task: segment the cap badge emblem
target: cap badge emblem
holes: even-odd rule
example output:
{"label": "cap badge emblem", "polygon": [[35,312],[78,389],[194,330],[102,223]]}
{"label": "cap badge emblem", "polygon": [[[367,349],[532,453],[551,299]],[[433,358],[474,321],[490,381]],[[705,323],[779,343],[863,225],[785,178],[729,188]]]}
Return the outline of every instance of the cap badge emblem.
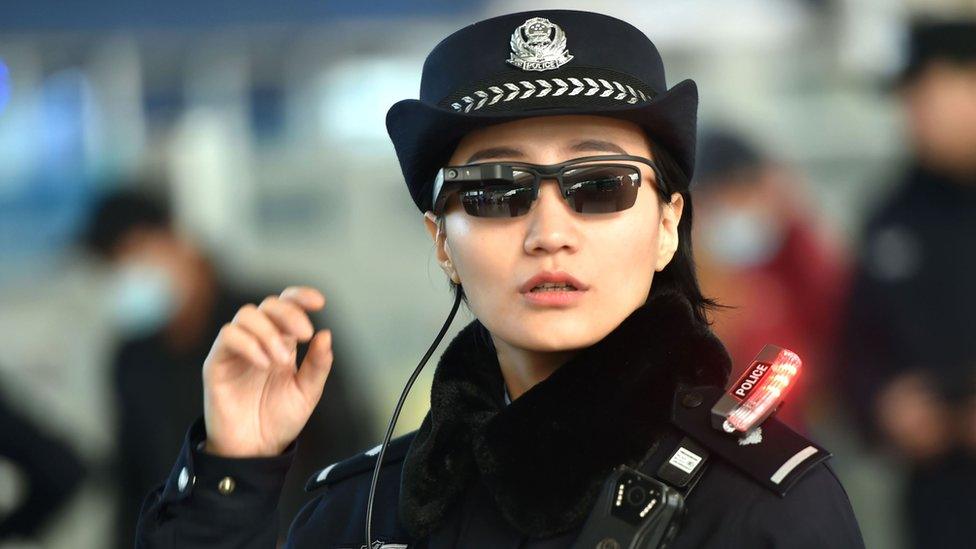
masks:
{"label": "cap badge emblem", "polygon": [[566,36],[563,30],[557,25],[544,18],[537,17],[529,19],[515,30],[510,38],[511,54],[508,63],[526,71],[543,71],[555,69],[572,60],[573,56],[566,49]]}

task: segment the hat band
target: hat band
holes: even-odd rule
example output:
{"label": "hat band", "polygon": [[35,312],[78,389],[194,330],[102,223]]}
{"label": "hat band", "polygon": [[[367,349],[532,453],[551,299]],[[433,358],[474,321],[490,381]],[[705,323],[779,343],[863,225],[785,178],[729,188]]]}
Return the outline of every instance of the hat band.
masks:
{"label": "hat band", "polygon": [[638,79],[612,71],[591,69],[584,71],[561,71],[561,75],[547,78],[524,78],[524,74],[509,73],[508,77],[479,85],[452,94],[440,102],[440,106],[449,107],[458,112],[487,111],[506,111],[527,110],[544,107],[580,107],[605,106],[617,104],[635,104],[649,101],[658,94]]}

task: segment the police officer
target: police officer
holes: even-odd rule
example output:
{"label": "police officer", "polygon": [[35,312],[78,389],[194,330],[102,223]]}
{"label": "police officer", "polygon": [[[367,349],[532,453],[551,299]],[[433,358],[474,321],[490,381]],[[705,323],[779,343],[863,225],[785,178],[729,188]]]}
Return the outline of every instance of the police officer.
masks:
{"label": "police officer", "polygon": [[[455,309],[463,297],[476,318],[449,343],[437,366],[431,391],[431,409],[418,430],[323,469],[307,485],[316,495],[291,523],[288,547],[651,547],[660,545],[618,536],[619,528],[655,522],[658,539],[673,539],[668,547],[864,547],[845,491],[826,462],[830,453],[769,416],[743,427],[715,409],[737,410],[768,384],[773,361],[760,362],[724,394],[731,366],[727,351],[707,327],[706,310],[714,305],[700,293],[692,265],[690,177],[694,163],[697,87],[690,79],[667,89],[661,57],[645,35],[624,21],[591,12],[542,10],[494,17],[458,30],[435,47],[424,64],[420,100],[401,100],[388,112],[387,123],[409,189],[434,242],[439,263],[455,290]],[[275,537],[274,507],[298,432],[319,397],[332,365],[328,330],[315,332],[305,313],[324,307],[324,297],[313,288],[293,287],[257,306],[244,307],[223,329],[205,363],[205,416],[191,427],[170,477],[143,504],[137,547],[273,547]],[[295,345],[310,341],[306,360],[295,369]],[[768,416],[770,401],[749,400]],[[365,516],[372,491],[371,521]]]}

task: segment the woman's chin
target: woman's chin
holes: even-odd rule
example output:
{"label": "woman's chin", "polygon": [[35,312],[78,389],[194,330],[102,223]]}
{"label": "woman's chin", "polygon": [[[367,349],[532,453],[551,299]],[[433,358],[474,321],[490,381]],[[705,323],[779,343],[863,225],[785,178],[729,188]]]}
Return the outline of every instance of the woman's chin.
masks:
{"label": "woman's chin", "polygon": [[510,333],[511,339],[505,338],[510,343],[522,349],[538,352],[555,352],[576,350],[590,346],[600,340],[605,334],[584,315],[571,315],[567,314],[560,318],[556,317],[528,319],[523,323],[512,323]]}

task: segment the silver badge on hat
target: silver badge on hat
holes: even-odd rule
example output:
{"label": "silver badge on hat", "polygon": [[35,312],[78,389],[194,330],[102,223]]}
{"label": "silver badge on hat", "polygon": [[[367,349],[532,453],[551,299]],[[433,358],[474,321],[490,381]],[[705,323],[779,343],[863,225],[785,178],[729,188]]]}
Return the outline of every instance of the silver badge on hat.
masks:
{"label": "silver badge on hat", "polygon": [[537,17],[529,19],[520,26],[516,28],[511,37],[510,44],[512,52],[507,62],[521,69],[528,71],[543,71],[556,69],[574,58],[566,49],[566,36],[563,30],[557,25],[544,18]]}

